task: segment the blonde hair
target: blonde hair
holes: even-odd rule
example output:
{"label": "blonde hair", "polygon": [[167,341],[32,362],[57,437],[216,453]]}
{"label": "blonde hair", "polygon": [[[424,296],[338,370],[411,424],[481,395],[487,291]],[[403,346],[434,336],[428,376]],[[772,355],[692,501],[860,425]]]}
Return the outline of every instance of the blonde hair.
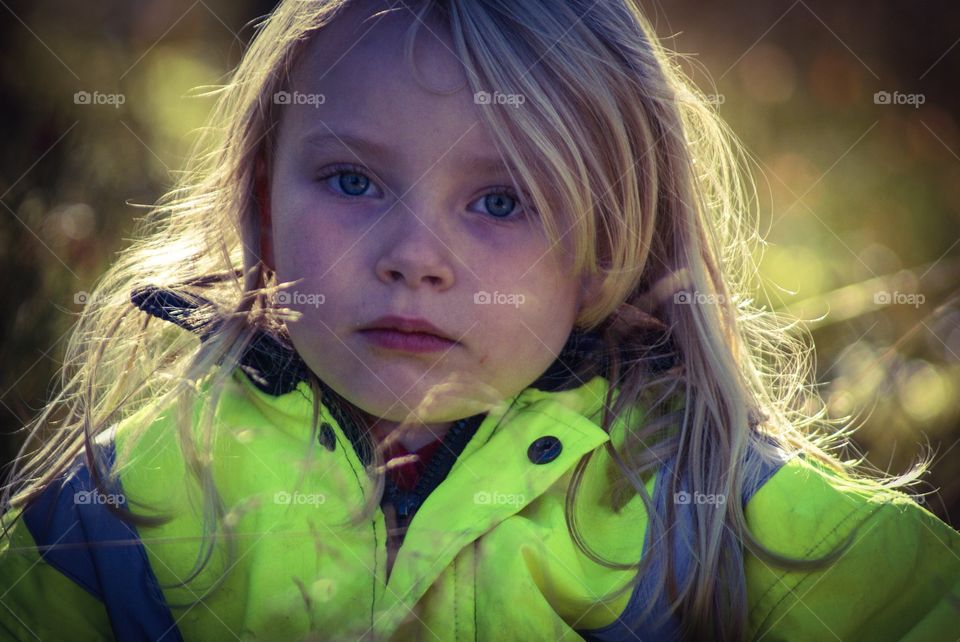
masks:
{"label": "blonde hair", "polygon": [[[566,238],[575,250],[574,272],[599,275],[603,288],[576,319],[576,330],[602,336],[610,388],[602,425],[607,432],[631,407],[642,403],[646,422],[629,428],[629,437],[621,450],[605,445],[622,474],[621,490],[643,497],[655,547],[636,565],[610,562],[589,548],[577,532],[575,497],[592,452],[578,462],[567,498],[567,527],[585,554],[612,568],[636,568],[638,578],[648,571],[651,557],[672,560],[667,542],[672,516],[659,520],[643,482],[668,457],[677,455],[670,493],[677,489],[679,471],[688,469],[693,489],[735,498],[758,468],[744,457],[750,446],[774,456],[759,436],[772,437],[787,454],[802,454],[863,485],[905,486],[925,472],[925,463],[900,477],[871,481],[855,471],[861,461],[844,461],[837,455],[851,432],[833,426],[811,381],[811,346],[790,321],[754,305],[749,297],[756,275],[751,190],[746,157],[718,115],[656,38],[635,0],[582,1],[433,0],[417,3],[418,16],[445,21],[472,90],[524,95],[522,109],[480,104],[479,111],[554,243]],[[33,499],[81,453],[94,465],[93,439],[133,412],[177,407],[184,459],[203,491],[205,534],[225,540],[224,507],[211,476],[213,409],[225,383],[259,329],[283,338],[285,317],[269,298],[279,285],[260,259],[260,205],[255,197],[257,179],[269,174],[279,113],[272,97],[289,86],[289,74],[313,33],[329,25],[350,0],[284,0],[262,25],[229,83],[217,91],[219,98],[183,177],[142,221],[134,242],[100,280],[69,341],[60,392],[34,421],[4,493],[4,505],[22,505]],[[842,550],[819,560],[795,560],[766,549],[750,534],[740,501],[729,501],[721,509],[695,510],[695,564],[679,587],[672,582],[670,561],[660,582],[691,638],[740,639],[746,632],[746,597],[730,550],[741,542],[756,556],[786,568],[807,568],[831,562]],[[153,321],[130,304],[130,292],[145,284],[159,284],[188,293],[198,288],[226,314],[198,347],[192,335]],[[210,395],[195,435],[192,431],[197,381],[210,376]],[[675,359],[673,368],[655,372],[649,362],[665,355]],[[201,571],[212,549],[202,547],[188,581]],[[420,20],[414,20],[405,46],[409,61]],[[134,523],[156,524],[166,517],[129,514]],[[712,302],[689,304],[677,298],[685,294]],[[379,456],[369,471],[383,477]]]}

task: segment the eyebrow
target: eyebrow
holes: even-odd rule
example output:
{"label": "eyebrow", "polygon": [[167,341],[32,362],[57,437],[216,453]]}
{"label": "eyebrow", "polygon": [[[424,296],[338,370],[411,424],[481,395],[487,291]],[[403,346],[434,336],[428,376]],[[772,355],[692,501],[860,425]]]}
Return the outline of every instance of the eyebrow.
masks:
{"label": "eyebrow", "polygon": [[[359,156],[367,155],[373,157],[384,159],[389,162],[401,160],[401,154],[388,144],[370,140],[348,133],[322,132],[305,135],[301,142],[304,147],[324,149],[346,149],[355,153]],[[484,173],[506,172],[508,166],[500,156],[473,156],[461,154],[448,154],[461,168]]]}

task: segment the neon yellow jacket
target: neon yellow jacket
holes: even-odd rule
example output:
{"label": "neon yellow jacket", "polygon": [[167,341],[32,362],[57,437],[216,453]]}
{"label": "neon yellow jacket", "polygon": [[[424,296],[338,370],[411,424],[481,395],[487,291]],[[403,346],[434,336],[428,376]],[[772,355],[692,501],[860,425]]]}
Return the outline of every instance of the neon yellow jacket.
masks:
{"label": "neon yellow jacket", "polygon": [[[321,405],[322,439],[307,462],[313,395],[304,381],[282,394],[271,394],[243,369],[236,369],[216,409],[215,477],[235,533],[236,557],[222,585],[205,593],[225,568],[218,551],[201,574],[185,586],[172,586],[190,575],[200,545],[201,519],[188,490],[193,484],[182,463],[171,412],[155,420],[135,449],[137,464],[122,474],[115,498],[93,492],[84,466],[73,469],[65,487],[52,489],[18,521],[0,547],[0,638],[22,640],[182,639],[187,640],[561,640],[670,639],[669,625],[657,631],[628,617],[652,597],[645,583],[607,604],[599,598],[626,583],[634,573],[599,566],[580,551],[569,536],[564,518],[564,496],[574,464],[588,451],[598,450],[585,475],[578,505],[578,523],[586,541],[608,559],[635,563],[646,548],[647,515],[639,496],[615,513],[605,500],[611,463],[602,445],[611,438],[597,425],[608,382],[598,376],[577,388],[552,393],[531,387],[484,417],[447,474],[414,515],[390,575],[386,578],[386,523],[379,508],[370,522],[352,525],[347,518],[371,489],[350,439],[327,405]],[[870,639],[943,640],[960,636],[960,534],[904,495],[886,491],[867,494],[847,490],[839,478],[799,456],[769,468],[745,495],[747,520],[764,545],[793,556],[821,556],[861,527],[855,545],[825,571],[785,572],[748,555],[743,559],[752,637],[768,640]],[[112,501],[137,509],[144,504],[176,516],[164,526],[118,531],[104,507]],[[646,483],[658,507],[668,500],[660,483],[670,462]],[[110,436],[118,450],[139,414],[120,424]]]}

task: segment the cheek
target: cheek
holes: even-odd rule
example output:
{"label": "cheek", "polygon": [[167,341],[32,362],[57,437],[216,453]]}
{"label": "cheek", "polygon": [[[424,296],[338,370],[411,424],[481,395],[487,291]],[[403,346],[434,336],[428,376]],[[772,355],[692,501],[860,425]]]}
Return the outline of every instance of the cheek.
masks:
{"label": "cheek", "polygon": [[271,190],[271,201],[273,248],[278,277],[283,281],[295,280],[324,273],[334,259],[329,257],[337,246],[338,231],[322,220],[318,204],[317,185],[289,168],[291,160],[281,155],[275,172]]}
{"label": "cheek", "polygon": [[330,276],[342,263],[349,264],[356,247],[351,251],[352,242],[344,231],[324,220],[316,206],[291,200],[285,202],[281,200],[273,221],[273,249],[278,277],[282,281],[302,280],[309,283],[323,275]]}
{"label": "cheek", "polygon": [[289,284],[277,293],[277,302],[300,313],[299,321],[289,323],[288,328],[300,351],[330,350],[330,343],[338,343],[331,331],[352,321],[349,317],[355,304],[356,276],[360,271],[357,255],[358,247],[348,251],[350,243],[338,229],[315,224],[308,213],[286,217],[275,225],[275,240],[274,251],[277,279],[280,284]]}
{"label": "cheek", "polygon": [[522,260],[500,262],[497,267],[515,270],[507,275],[493,269],[479,273],[486,303],[473,306],[478,334],[482,335],[485,348],[477,361],[484,370],[504,372],[509,377],[533,379],[549,366],[558,355],[569,335],[579,310],[579,283],[564,276],[559,265],[545,258],[531,269],[531,265],[539,256],[524,256]]}
{"label": "cheek", "polygon": [[513,310],[512,316],[526,323],[532,323],[538,326],[553,323],[563,325],[567,320],[575,317],[579,293],[579,281],[569,275],[569,267],[560,260],[557,252],[544,242],[530,242],[505,252],[497,253],[489,258],[477,269],[481,282],[490,291],[490,298],[498,298],[493,307]]}
{"label": "cheek", "polygon": [[297,197],[297,188],[288,184],[284,179],[275,180],[271,202],[273,250],[278,278],[283,282],[302,276],[302,264],[308,255],[306,249],[314,245],[315,234],[308,210]]}

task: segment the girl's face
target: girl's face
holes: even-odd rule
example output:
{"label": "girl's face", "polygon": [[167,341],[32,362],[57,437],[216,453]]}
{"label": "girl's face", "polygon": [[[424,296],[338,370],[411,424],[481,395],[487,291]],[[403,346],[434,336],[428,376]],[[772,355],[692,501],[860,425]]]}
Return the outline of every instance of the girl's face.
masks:
{"label": "girl's face", "polygon": [[[485,129],[450,40],[434,23],[417,40],[416,59],[429,87],[461,90],[443,97],[420,88],[403,58],[403,33],[413,16],[405,10],[362,21],[376,10],[352,7],[312,41],[293,74],[281,117],[270,192],[272,260],[280,282],[300,280],[276,300],[303,315],[288,327],[295,348],[318,377],[362,410],[386,420],[401,421],[415,408],[420,422],[445,422],[474,414],[523,390],[550,366],[570,333],[582,300],[581,280],[568,273],[568,261],[548,242],[535,215],[508,194],[511,183],[491,137]],[[425,320],[453,340],[404,344],[402,334],[364,330],[386,315]],[[439,394],[444,383],[466,384],[420,407],[432,389]],[[490,108],[516,109],[513,103]],[[468,402],[472,395],[482,408]]]}

